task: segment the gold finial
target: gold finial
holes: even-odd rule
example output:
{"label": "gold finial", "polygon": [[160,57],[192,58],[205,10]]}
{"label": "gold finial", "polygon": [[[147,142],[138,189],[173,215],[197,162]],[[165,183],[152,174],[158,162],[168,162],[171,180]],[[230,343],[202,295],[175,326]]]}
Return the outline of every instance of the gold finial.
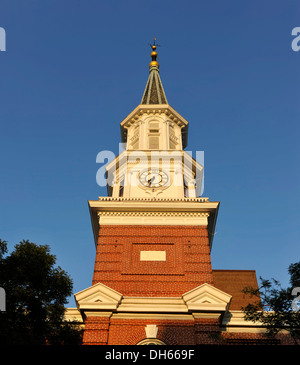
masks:
{"label": "gold finial", "polygon": [[157,54],[156,50],[157,46],[158,46],[160,45],[156,45],[156,38],[154,38],[154,41],[152,46],[150,43],[150,45],[152,49],[151,56],[152,60],[149,65],[149,69],[150,68],[153,66],[157,66],[159,69],[159,64],[156,59],[157,58]]}

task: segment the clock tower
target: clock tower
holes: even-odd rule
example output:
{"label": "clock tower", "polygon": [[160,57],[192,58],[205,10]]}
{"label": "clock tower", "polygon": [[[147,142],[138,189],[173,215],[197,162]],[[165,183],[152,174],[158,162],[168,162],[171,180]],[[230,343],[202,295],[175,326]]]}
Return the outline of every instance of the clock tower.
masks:
{"label": "clock tower", "polygon": [[89,202],[89,206],[96,248],[96,254],[92,286],[74,295],[85,324],[83,344],[133,345],[138,344],[190,345],[214,342],[211,335],[218,333],[221,320],[228,309],[232,296],[215,286],[210,254],[219,204],[201,196],[203,180],[203,165],[186,152],[189,122],[169,105],[160,77],[155,40],[152,49],[148,80],[140,103],[120,124],[122,141],[127,147],[117,157],[106,166],[107,188],[108,196]]}

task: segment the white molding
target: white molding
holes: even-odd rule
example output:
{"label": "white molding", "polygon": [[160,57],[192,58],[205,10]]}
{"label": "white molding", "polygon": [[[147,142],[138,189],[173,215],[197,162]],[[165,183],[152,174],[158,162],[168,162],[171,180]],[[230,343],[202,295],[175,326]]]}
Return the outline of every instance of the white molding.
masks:
{"label": "white molding", "polygon": [[144,114],[149,115],[153,115],[159,116],[157,115],[165,114],[168,118],[170,120],[181,128],[188,126],[188,121],[184,118],[173,108],[169,104],[153,105],[146,105],[140,104],[120,123],[122,131],[138,121]]}
{"label": "white molding", "polygon": [[104,318],[111,317],[112,315],[112,311],[102,311],[94,310],[84,311],[86,317],[99,317],[103,318],[104,316]]}
{"label": "white molding", "polygon": [[208,222],[209,213],[180,212],[97,212],[99,225],[166,225],[196,225],[207,226]]}
{"label": "white molding", "polygon": [[[113,198],[109,199],[103,199],[96,201],[88,201],[90,208],[96,211],[118,211],[123,212],[130,211],[151,212],[155,211],[176,212],[215,212],[219,205],[219,202],[213,202],[206,200],[197,200],[197,198],[173,199],[147,198],[133,198],[129,199],[123,198]],[[147,204],[145,205],[146,200]]]}
{"label": "white molding", "polygon": [[158,328],[156,324],[154,324],[148,325],[150,324],[146,325],[145,330],[146,335],[147,339],[151,338],[155,338],[157,337],[158,329]]}
{"label": "white molding", "polygon": [[192,311],[219,311],[224,312],[227,310],[232,297],[232,296],[206,283],[182,295],[182,297],[188,309]]}
{"label": "white molding", "polygon": [[[104,201],[102,202],[111,201],[111,202],[122,201],[127,202],[142,201],[165,202],[191,202],[204,203],[209,202],[209,198],[207,197],[196,197],[176,198],[158,198],[142,197],[138,198],[116,197],[103,197],[99,196],[98,201]],[[96,202],[94,201],[89,201],[92,202]]]}
{"label": "white molding", "polygon": [[[111,224],[130,225],[142,224],[153,225],[170,225],[205,226],[210,225],[209,236],[210,247],[212,245],[214,229],[220,203],[211,201],[207,198],[184,198],[180,199],[176,198],[165,199],[159,198],[125,198],[99,197],[98,201],[88,201],[92,224],[94,236],[95,245],[97,245],[100,225],[104,224],[108,225]],[[210,215],[200,217],[199,213],[206,213]],[[183,216],[179,214],[194,214],[199,214],[194,216],[188,215]],[[101,221],[99,225],[99,215],[100,214]],[[113,215],[104,215],[110,213]],[[178,214],[173,216],[170,214]],[[164,216],[159,214],[165,214]]]}
{"label": "white molding", "polygon": [[[206,319],[207,318],[220,318],[220,313],[204,312],[182,313],[178,313],[177,310],[169,313],[151,312],[125,312],[100,311],[96,309],[93,310],[85,311],[85,316],[100,317],[112,317],[117,319],[158,320],[182,320],[186,321],[188,320],[192,321],[196,318]],[[230,310],[224,313],[220,326],[222,332],[237,333],[265,333],[266,329],[261,322],[246,321],[244,318],[244,311]],[[76,308],[66,308],[64,319],[67,321],[76,321],[82,326],[84,326],[80,310]],[[141,302],[136,304],[140,305],[143,303]],[[175,309],[174,304],[173,302],[173,309]],[[159,298],[158,302],[163,298]]]}
{"label": "white molding", "polygon": [[144,313],[150,312],[155,313],[191,313],[203,311],[207,313],[225,312],[228,308],[231,298],[228,294],[206,283],[182,295],[182,297],[124,297],[116,291],[100,283],[98,283],[76,294],[74,294],[78,309],[83,310],[102,311],[113,310],[119,313],[123,312]]}
{"label": "white molding", "polygon": [[145,312],[143,313],[152,312],[157,313],[162,312],[166,312],[170,313],[177,312],[182,313],[189,312],[182,298],[176,297],[124,297],[121,302],[118,308],[118,312]]}
{"label": "white molding", "polygon": [[240,333],[245,333],[243,332],[252,333],[265,333],[266,329],[262,323],[258,322],[246,321],[244,318],[245,313],[242,311],[235,310],[231,310],[224,314],[221,325],[221,331],[225,332]]}
{"label": "white molding", "polygon": [[124,211],[120,212],[99,212],[97,213],[98,217],[111,216],[115,216],[113,217],[120,216],[126,216],[143,217],[141,216],[148,217],[191,217],[189,218],[198,217],[209,217],[209,213],[205,213],[185,212],[133,212],[135,211],[127,212]]}
{"label": "white molding", "polygon": [[197,318],[205,319],[210,318],[216,319],[221,318],[221,332],[233,332],[264,333],[267,329],[260,323],[245,321],[243,311],[229,311],[228,307],[231,299],[230,295],[206,283],[195,288],[179,297],[124,297],[116,291],[100,283],[99,283],[75,294],[77,309],[73,308],[66,309],[65,320],[76,320],[81,322],[80,315],[84,317],[110,317],[124,319],[175,320],[188,320],[192,321]]}
{"label": "white molding", "polygon": [[179,313],[175,311],[174,313],[147,312],[119,312],[115,313],[115,311],[112,315],[112,318],[121,319],[144,319],[169,320],[182,320],[186,321],[188,320],[193,322],[194,318],[193,314],[189,313]]}
{"label": "white molding", "polygon": [[82,322],[82,316],[78,308],[66,308],[64,314],[64,320],[72,322],[73,321]]}
{"label": "white molding", "polygon": [[140,253],[140,261],[166,261],[166,251],[150,250],[145,251],[141,250]]}
{"label": "white molding", "polygon": [[195,312],[194,311],[193,316],[195,319],[201,318],[199,319],[220,319],[221,313],[219,312]]}
{"label": "white molding", "polygon": [[79,310],[89,309],[108,310],[108,309],[113,310],[117,308],[120,303],[123,295],[114,290],[108,287],[101,283],[98,283],[94,285],[75,294],[75,298],[77,306]]}

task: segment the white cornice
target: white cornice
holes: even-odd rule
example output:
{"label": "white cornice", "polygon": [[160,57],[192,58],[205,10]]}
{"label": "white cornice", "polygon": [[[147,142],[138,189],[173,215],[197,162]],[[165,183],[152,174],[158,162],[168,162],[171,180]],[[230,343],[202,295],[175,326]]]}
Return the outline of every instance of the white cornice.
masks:
{"label": "white cornice", "polygon": [[178,312],[182,313],[189,312],[182,298],[170,297],[166,298],[162,297],[124,297],[118,308],[118,312],[150,312],[170,312],[168,313]]}
{"label": "white cornice", "polygon": [[188,125],[188,121],[183,117],[173,108],[168,104],[163,104],[155,105],[157,104],[146,105],[140,104],[120,123],[121,127],[122,128],[131,124],[138,120],[143,114],[151,115],[152,113],[153,115],[160,114],[166,114],[170,120],[178,124],[179,122],[180,126],[186,126]]}
{"label": "white cornice", "polygon": [[195,288],[179,297],[131,297],[125,296],[100,282],[75,294],[75,298],[77,309],[71,308],[66,311],[65,319],[73,321],[76,320],[80,322],[80,317],[96,316],[101,317],[109,317],[113,315],[116,318],[132,319],[133,318],[138,319],[145,318],[149,319],[182,320],[193,320],[193,318],[221,318],[221,330],[225,332],[241,332],[262,333],[266,331],[262,323],[258,322],[244,321],[244,311],[228,310],[232,296],[206,283]]}
{"label": "white cornice", "polygon": [[143,201],[168,202],[196,202],[200,203],[209,202],[209,198],[208,197],[188,198],[150,198],[146,197],[138,198],[134,198],[114,197],[99,197],[99,201],[122,201],[126,202],[127,201]]}
{"label": "white cornice", "polygon": [[[176,213],[179,220],[180,218],[179,214],[190,214],[209,213],[205,219],[208,219],[208,228],[210,247],[212,244],[214,229],[219,207],[219,202],[212,202],[207,198],[155,198],[123,198],[99,197],[99,201],[88,201],[94,235],[95,245],[97,245],[99,230],[99,214],[110,212],[114,214],[124,213],[128,215],[135,213],[143,214],[144,213],[154,216],[159,216],[159,214],[167,214]],[[192,218],[198,218],[194,216],[187,220],[184,225],[202,225],[201,222],[192,221]]]}
{"label": "white cornice", "polygon": [[[219,207],[219,202],[214,202],[208,201],[208,198],[171,198],[169,199],[155,198],[103,198],[99,197],[99,201],[88,201],[90,209],[94,211],[157,211],[161,211],[196,212],[213,212]],[[146,200],[148,204],[145,204]]]}
{"label": "white cornice", "polygon": [[221,330],[225,332],[245,332],[245,328],[248,334],[249,333],[265,333],[266,329],[262,323],[258,322],[246,321],[244,317],[245,317],[245,313],[243,311],[231,310],[224,314],[221,325]]}
{"label": "white cornice", "polygon": [[85,312],[91,311],[96,312],[106,312],[109,310],[119,313],[194,313],[205,312],[208,317],[210,312],[213,315],[217,313],[223,314],[227,310],[232,296],[206,283],[184,294],[180,297],[126,297],[112,289],[100,283],[98,283],[74,295],[78,310]]}
{"label": "white cornice", "polygon": [[104,216],[124,216],[145,217],[195,217],[208,217],[210,213],[198,213],[190,212],[192,213],[186,212],[188,213],[182,212],[98,212],[97,214],[99,217]]}
{"label": "white cornice", "polygon": [[163,226],[161,225],[174,226],[207,226],[210,213],[200,212],[158,212],[98,212],[99,226],[110,225],[125,225],[138,226],[142,225],[149,226]]}
{"label": "white cornice", "polygon": [[138,121],[144,114],[151,115],[158,115],[165,114],[168,119],[172,122],[177,124],[182,130],[183,148],[185,148],[187,144],[187,139],[188,121],[183,117],[173,108],[168,104],[139,104],[120,124],[121,130],[121,134],[122,142],[126,142],[127,136],[127,128]]}

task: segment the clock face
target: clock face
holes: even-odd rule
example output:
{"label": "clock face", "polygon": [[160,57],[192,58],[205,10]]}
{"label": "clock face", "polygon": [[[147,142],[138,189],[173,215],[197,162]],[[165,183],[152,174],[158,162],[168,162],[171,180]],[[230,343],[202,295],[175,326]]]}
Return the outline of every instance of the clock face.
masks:
{"label": "clock face", "polygon": [[155,188],[163,186],[168,182],[168,176],[165,172],[161,171],[158,169],[152,169],[150,170],[146,170],[142,172],[141,173],[139,178],[141,183],[145,186],[152,188]]}

